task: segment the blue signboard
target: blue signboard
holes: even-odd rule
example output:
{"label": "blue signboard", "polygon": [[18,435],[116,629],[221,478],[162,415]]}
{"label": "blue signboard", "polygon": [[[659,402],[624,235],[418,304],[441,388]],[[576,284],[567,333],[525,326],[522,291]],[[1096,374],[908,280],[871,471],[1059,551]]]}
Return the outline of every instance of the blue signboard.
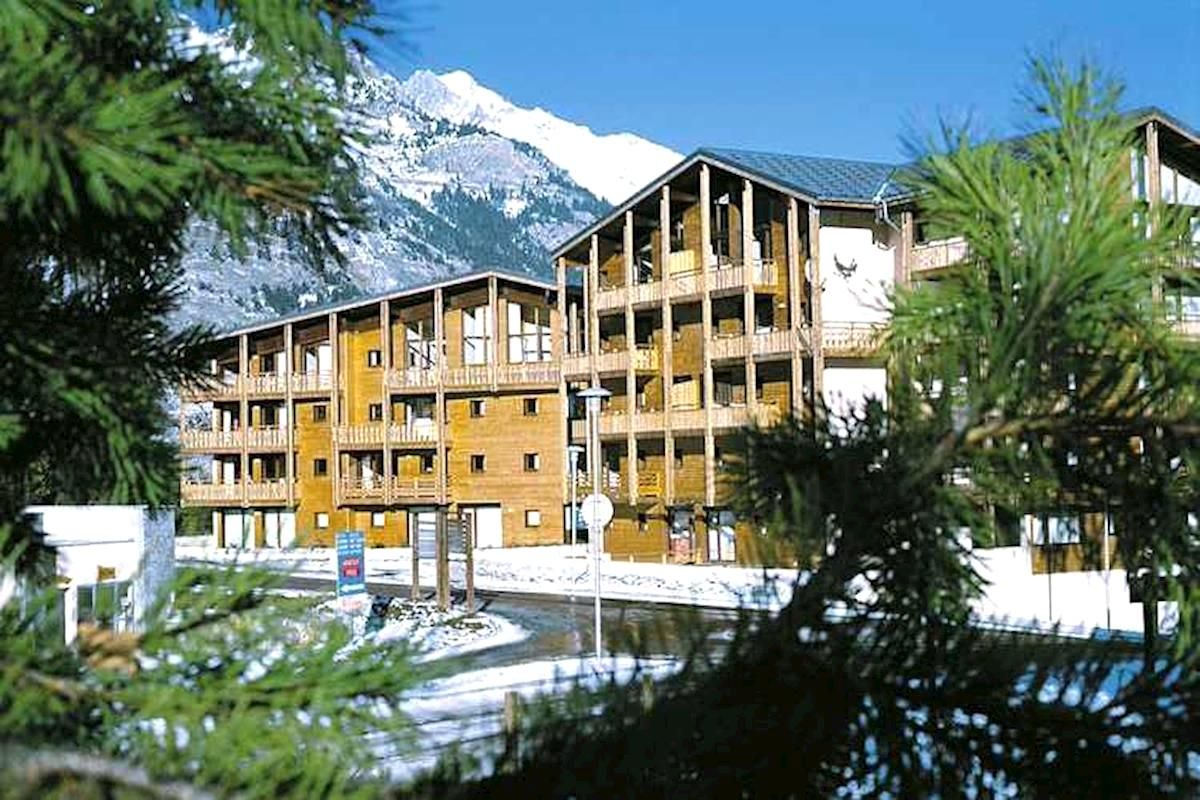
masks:
{"label": "blue signboard", "polygon": [[364,535],[362,531],[340,531],[336,536],[337,569],[336,578],[336,591],[338,597],[342,597],[365,594],[366,590],[364,553]]}

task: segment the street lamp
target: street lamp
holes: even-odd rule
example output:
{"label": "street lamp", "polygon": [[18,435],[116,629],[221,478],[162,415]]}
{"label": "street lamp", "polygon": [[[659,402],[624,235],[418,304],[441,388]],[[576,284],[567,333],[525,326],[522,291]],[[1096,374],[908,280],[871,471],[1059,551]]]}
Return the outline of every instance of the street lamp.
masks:
{"label": "street lamp", "polygon": [[583,445],[575,444],[570,444],[567,448],[569,467],[570,491],[570,545],[577,545],[578,511],[576,499],[577,483],[577,473],[579,456],[585,453],[586,449]]}
{"label": "street lamp", "polygon": [[[594,386],[578,393],[578,397],[585,400],[588,426],[588,442],[587,447],[592,493],[587,500],[597,499],[590,503],[587,518],[590,545],[593,551],[594,563],[594,622],[595,655],[598,661],[602,655],[601,620],[601,577],[602,529],[607,520],[601,521],[600,508],[603,504],[600,498],[606,500],[601,491],[600,425],[599,418],[603,401],[611,396],[611,392],[599,386]],[[607,514],[611,519],[611,504],[607,504]]]}

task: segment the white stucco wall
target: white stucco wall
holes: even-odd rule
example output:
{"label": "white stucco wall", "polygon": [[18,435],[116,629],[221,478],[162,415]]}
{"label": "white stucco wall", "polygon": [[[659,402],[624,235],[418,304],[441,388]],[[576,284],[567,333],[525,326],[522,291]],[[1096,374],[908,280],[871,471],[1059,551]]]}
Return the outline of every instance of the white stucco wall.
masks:
{"label": "white stucco wall", "polygon": [[884,224],[875,222],[873,213],[867,212],[822,211],[819,245],[822,319],[829,322],[883,322],[890,314],[888,298],[895,279],[897,235]]}

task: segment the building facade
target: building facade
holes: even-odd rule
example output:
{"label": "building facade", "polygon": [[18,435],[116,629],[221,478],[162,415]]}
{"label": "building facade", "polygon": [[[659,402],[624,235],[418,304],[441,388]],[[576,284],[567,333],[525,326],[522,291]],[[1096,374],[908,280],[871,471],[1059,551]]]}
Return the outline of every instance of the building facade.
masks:
{"label": "building facade", "polygon": [[[613,498],[617,512],[606,545],[616,558],[758,562],[761,537],[731,513],[724,469],[733,435],[750,421],[766,425],[791,413],[806,413],[820,397],[835,416],[850,411],[870,396],[887,403],[889,372],[877,353],[893,287],[938,279],[964,259],[967,247],[961,239],[928,240],[918,202],[899,184],[904,166],[735,150],[701,149],[554,252],[560,287],[577,278],[583,285],[583,324],[571,328],[563,374],[569,390],[598,385],[612,392],[600,420],[604,491]],[[1200,207],[1200,139],[1179,122],[1154,109],[1130,115],[1139,141],[1130,154],[1131,185],[1136,201]],[[1168,277],[1163,287],[1185,333],[1200,330],[1200,297],[1184,296]],[[571,438],[582,441],[583,422],[572,422]],[[1187,251],[1187,268],[1195,267],[1194,251]]]}
{"label": "building facade", "polygon": [[557,286],[526,277],[493,270],[243,328],[220,339],[208,382],[184,388],[181,406],[181,448],[187,465],[180,489],[183,505],[211,509],[213,535],[221,547],[329,545],[337,530],[363,530],[370,545],[407,545],[417,529],[433,531],[437,513],[452,509],[473,521],[478,547],[563,542],[564,455],[559,430],[565,426],[565,398],[559,366],[563,357]]}

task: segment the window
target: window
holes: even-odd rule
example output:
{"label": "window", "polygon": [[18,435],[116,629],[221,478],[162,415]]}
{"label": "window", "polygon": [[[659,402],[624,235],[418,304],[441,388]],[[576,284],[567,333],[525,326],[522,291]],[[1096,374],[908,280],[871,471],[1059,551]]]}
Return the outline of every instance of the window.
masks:
{"label": "window", "polygon": [[671,232],[670,247],[673,252],[676,252],[685,250],[685,228],[682,214],[673,218],[671,222]]}
{"label": "window", "polygon": [[370,421],[381,421],[383,418],[383,407],[381,403],[371,403],[368,408]]}
{"label": "window", "polygon": [[420,456],[420,469],[423,474],[432,474],[434,471],[434,453],[422,453]]}
{"label": "window", "polygon": [[267,354],[263,354],[259,356],[259,370],[260,374],[274,374],[276,370],[275,354],[271,353]]}
{"label": "window", "polygon": [[532,509],[525,510],[525,523],[526,527],[538,527],[541,523],[541,514],[540,510]]}
{"label": "window", "polygon": [[312,421],[315,423],[321,423],[327,421],[328,407],[324,404],[319,404],[312,407]]}
{"label": "window", "polygon": [[481,473],[485,472],[486,464],[485,456],[482,454],[472,454],[470,457],[470,471],[473,473]]}
{"label": "window", "polygon": [[509,302],[507,306],[508,346],[508,359],[510,363],[526,363],[552,360],[552,346],[549,308],[545,307]]}
{"label": "window", "polygon": [[467,365],[478,365],[492,362],[492,346],[491,336],[492,318],[491,307],[487,305],[481,305],[463,310],[463,362]]}
{"label": "window", "polygon": [[713,253],[719,264],[730,263],[730,230],[729,207],[729,196],[726,194],[713,201],[711,212],[711,241]]}
{"label": "window", "polygon": [[527,472],[537,472],[540,468],[540,457],[538,453],[524,453],[524,470]]}
{"label": "window", "polygon": [[386,516],[385,512],[372,512],[371,519],[371,525],[375,528],[381,528],[385,527],[386,521]]}
{"label": "window", "polygon": [[315,527],[318,529],[327,529],[329,526],[329,514],[326,512],[317,512],[315,515]]}
{"label": "window", "polygon": [[1033,545],[1052,545],[1073,544],[1081,542],[1081,525],[1079,516],[1043,516],[1034,520]]}
{"label": "window", "polygon": [[484,417],[486,414],[486,401],[482,399],[474,399],[470,401],[470,416],[474,418]]}
{"label": "window", "polygon": [[523,403],[523,412],[524,416],[537,416],[538,412],[538,402],[537,398],[524,398]]}
{"label": "window", "polygon": [[112,580],[112,573],[102,573],[100,582],[90,585],[79,585],[77,593],[77,611],[79,623],[91,623],[105,629],[121,629],[127,627],[132,621],[132,602],[129,582]]}
{"label": "window", "polygon": [[272,405],[266,405],[261,407],[261,424],[265,427],[276,427],[279,423],[279,412],[282,408]]}
{"label": "window", "polygon": [[313,461],[313,477],[325,477],[328,473],[328,463],[326,458],[315,458]]}
{"label": "window", "polygon": [[373,368],[382,367],[382,354],[381,350],[376,349],[372,349],[367,351],[367,366]]}
{"label": "window", "polygon": [[406,323],[405,340],[405,366],[411,368],[428,369],[438,364],[436,340],[429,335],[433,327],[432,320],[419,320],[412,322]]}

